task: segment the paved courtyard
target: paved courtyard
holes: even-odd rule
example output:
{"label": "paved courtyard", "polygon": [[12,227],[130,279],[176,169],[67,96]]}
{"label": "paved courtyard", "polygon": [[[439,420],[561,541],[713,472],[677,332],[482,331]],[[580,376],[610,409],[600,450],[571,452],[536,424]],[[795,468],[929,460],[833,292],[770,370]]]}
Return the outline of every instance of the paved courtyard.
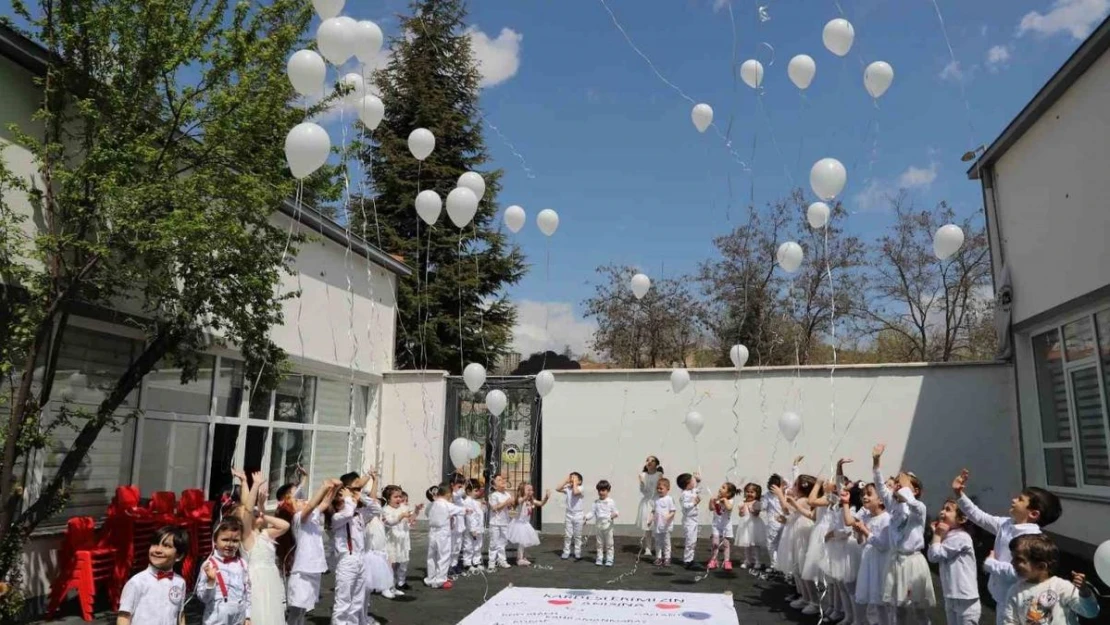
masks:
{"label": "paved courtyard", "polygon": [[[608,568],[594,566],[592,551],[587,559],[577,562],[560,560],[562,537],[545,536],[542,545],[529,552],[534,566],[499,571],[493,574],[470,576],[458,579],[452,590],[431,590],[423,587],[425,540],[424,535],[413,535],[413,567],[408,574],[413,589],[405,596],[392,601],[375,596],[370,607],[371,614],[381,623],[387,625],[454,625],[478,607],[484,600],[511,584],[518,586],[595,589],[618,588],[630,590],[670,590],[680,592],[715,593],[732,592],[741,625],[767,625],[785,623],[816,625],[817,616],[806,616],[788,607],[784,599],[790,589],[780,581],[760,580],[737,568],[729,574],[718,570],[710,575],[686,571],[683,567],[656,568],[643,561],[632,571],[639,544],[635,539],[618,537],[616,566]],[[315,625],[330,623],[331,592],[332,584],[329,578],[324,584],[324,596],[321,604],[310,616],[309,621]],[[56,622],[71,625],[82,623],[74,599],[65,606],[65,616]],[[201,623],[195,600],[190,603],[187,621],[189,625]],[[98,623],[115,624],[111,613],[97,612]],[[991,623],[994,619],[994,611],[985,605],[981,623]],[[937,609],[932,616],[933,623],[944,623],[943,610]],[[708,540],[701,551],[708,552]]]}

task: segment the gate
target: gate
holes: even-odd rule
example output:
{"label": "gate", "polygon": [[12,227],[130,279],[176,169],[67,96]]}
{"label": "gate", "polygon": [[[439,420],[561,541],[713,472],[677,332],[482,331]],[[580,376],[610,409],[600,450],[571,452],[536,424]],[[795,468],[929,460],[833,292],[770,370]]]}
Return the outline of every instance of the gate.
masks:
{"label": "gate", "polygon": [[[479,443],[479,455],[460,471],[468,477],[481,477],[490,490],[492,477],[500,473],[506,477],[508,491],[514,492],[519,483],[528,482],[532,484],[538,498],[542,498],[543,488],[541,468],[542,429],[540,425],[541,401],[531,377],[490,377],[477,393],[471,393],[460,376],[450,376],[447,381],[447,389],[443,456],[445,479],[454,472],[449,453],[450,443],[460,437]],[[499,417],[494,417],[485,406],[484,398],[487,392],[499,388],[507,397],[507,406]],[[539,529],[541,509],[537,509],[533,515],[533,524]]]}

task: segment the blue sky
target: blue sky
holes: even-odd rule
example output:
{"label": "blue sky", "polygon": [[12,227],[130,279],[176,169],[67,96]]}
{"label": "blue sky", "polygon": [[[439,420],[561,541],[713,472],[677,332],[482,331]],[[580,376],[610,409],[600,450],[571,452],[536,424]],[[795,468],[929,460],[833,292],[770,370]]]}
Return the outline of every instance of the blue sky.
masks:
{"label": "blue sky", "polygon": [[[532,264],[532,272],[508,293],[520,306],[517,348],[525,353],[544,347],[585,350],[591,327],[579,314],[596,266],[610,262],[636,265],[652,276],[687,273],[713,254],[712,238],[734,227],[751,193],[759,205],[785,195],[794,184],[808,188],[808,169],[817,159],[832,155],[848,167],[848,185],[842,196],[851,213],[844,228],[869,240],[892,223],[881,196],[906,186],[921,205],[948,200],[962,217],[980,211],[979,186],[967,179],[960,155],[977,144],[989,144],[1110,10],[1110,0],[937,0],[957,62],[953,63],[933,0],[731,0],[736,39],[725,0],[578,0],[571,2],[522,2],[471,0],[470,25],[487,84],[482,93],[482,110],[502,136],[487,126],[486,136],[494,166],[505,169],[499,204],[524,206],[530,223],[517,237]],[[739,166],[713,131],[698,135],[690,121],[691,104],[658,78],[622,37],[605,5],[663,76],[695,100],[710,104],[722,129],[733,119],[732,141],[751,171]],[[406,0],[347,0],[347,15],[377,21],[388,37],[397,33],[395,13],[408,9]],[[855,25],[855,44],[847,58],[836,58],[821,45],[821,30],[827,21],[842,15]],[[875,107],[862,86],[862,65],[884,59],[895,68],[894,84]],[[785,74],[790,57],[804,53],[816,59],[817,77],[802,98]],[[762,97],[733,76],[733,43],[738,63],[754,57],[766,66]],[[562,218],[557,234],[546,241],[533,222],[542,208],[554,208]],[[550,273],[544,263],[550,245]]]}

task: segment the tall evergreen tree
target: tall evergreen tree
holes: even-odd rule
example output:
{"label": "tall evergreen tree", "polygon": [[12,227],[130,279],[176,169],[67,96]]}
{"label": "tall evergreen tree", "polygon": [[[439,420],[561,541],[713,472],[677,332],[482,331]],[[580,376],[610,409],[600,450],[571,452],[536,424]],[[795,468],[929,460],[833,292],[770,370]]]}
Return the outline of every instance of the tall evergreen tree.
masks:
{"label": "tall evergreen tree", "polygon": [[[411,3],[412,15],[402,17],[400,34],[391,40],[392,60],[374,75],[385,109],[385,117],[361,156],[371,176],[375,207],[362,222],[362,211],[352,217],[353,226],[373,240],[378,237],[383,248],[399,253],[417,270],[413,276],[398,283],[398,326],[396,334],[396,362],[398,368],[435,368],[460,373],[466,362],[478,362],[490,367],[507,349],[516,315],[515,307],[504,296],[504,288],[519,281],[526,270],[523,254],[494,226],[502,170],[482,170],[489,158],[483,137],[479,107],[479,74],[464,27],[466,9],[464,0],[422,0]],[[478,171],[485,179],[487,189],[472,223],[460,232],[444,213],[434,227],[420,222],[413,203],[420,190],[433,189],[444,199],[465,171]],[[421,164],[407,150],[408,134],[420,127],[429,129],[436,137],[435,151]]]}

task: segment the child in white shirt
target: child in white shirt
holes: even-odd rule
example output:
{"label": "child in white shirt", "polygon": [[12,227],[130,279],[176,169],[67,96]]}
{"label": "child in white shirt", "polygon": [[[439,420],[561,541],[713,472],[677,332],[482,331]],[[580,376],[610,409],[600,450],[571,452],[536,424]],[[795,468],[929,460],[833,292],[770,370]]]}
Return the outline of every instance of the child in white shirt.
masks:
{"label": "child in white shirt", "polygon": [[426,511],[428,527],[427,574],[424,584],[431,588],[451,589],[454,584],[448,577],[452,555],[452,535],[453,519],[469,513],[465,508],[453,504],[450,500],[451,493],[448,484],[429,487],[426,495],[430,503]]}
{"label": "child in white shirt", "polygon": [[940,565],[940,576],[948,625],[977,625],[981,612],[978,590],[977,570],[973,542],[967,530],[969,521],[959,509],[956,500],[949,499],[945,503],[939,516],[939,521],[932,524],[933,537],[927,552],[928,560]]}
{"label": "child in white shirt", "polygon": [[683,473],[678,476],[676,480],[678,487],[682,490],[681,497],[681,505],[683,513],[683,528],[684,542],[683,563],[686,569],[691,570],[696,566],[694,560],[699,528],[699,509],[701,500],[699,491],[700,479],[700,474]]}
{"label": "child in white shirt", "polygon": [[656,488],[656,498],[653,503],[651,522],[657,558],[654,562],[655,566],[671,566],[671,535],[676,509],[674,501],[670,496],[670,480],[662,476],[658,481]]}
{"label": "child in white shirt", "polygon": [[927,610],[936,606],[935,594],[932,583],[932,576],[925,558],[921,553],[924,548],[924,527],[927,515],[926,505],[920,500],[922,487],[919,479],[911,473],[901,471],[895,479],[894,490],[886,485],[880,466],[885,445],[879,444],[874,447],[872,453],[874,477],[876,488],[891,518],[889,527],[890,543],[890,559],[883,589],[883,599],[886,604],[895,608],[898,622],[906,622],[910,617],[921,623],[928,623]]}
{"label": "child in white shirt", "polygon": [[571,557],[573,543],[573,555],[576,560],[581,559],[582,539],[582,533],[584,521],[584,509],[582,489],[583,476],[579,473],[573,472],[555,489],[566,496],[564,548],[561,557],[564,561]]}
{"label": "child in white shirt", "polygon": [[410,530],[411,524],[424,508],[423,504],[419,504],[414,509],[407,504],[405,494],[399,486],[391,485],[383,489],[382,496],[386,503],[383,509],[382,519],[386,532],[386,552],[393,569],[393,594],[403,596],[408,588],[406,581],[411,549]]}
{"label": "child in white shirt", "polygon": [[[462,552],[467,534],[465,516],[453,517],[452,524],[451,563],[449,571],[451,575],[460,574],[465,563],[461,563]],[[460,507],[465,507],[467,477],[457,472],[451,479],[451,502]]]}
{"label": "child in white shirt", "polygon": [[607,480],[600,480],[597,485],[598,499],[593,503],[590,513],[587,514],[586,519],[595,521],[597,525],[597,551],[595,565],[600,566],[613,566],[614,558],[613,521],[620,515],[616,504],[610,496],[611,486]]}
{"label": "child in white shirt", "polygon": [[997,608],[1003,613],[1003,625],[1076,625],[1079,617],[1095,619],[1099,612],[1098,600],[1087,584],[1083,574],[1072,572],[1070,582],[1052,575],[1059,560],[1058,548],[1050,538],[1042,534],[1028,534],[1012,539],[1010,546],[1014,571],[1021,580],[1011,588],[1007,600]]}
{"label": "child in white shirt", "polygon": [[510,521],[509,512],[514,503],[514,497],[506,491],[506,483],[504,475],[496,475],[493,480],[493,491],[489,497],[490,521],[489,519],[490,540],[488,556],[488,562],[489,572],[493,572],[498,568],[510,568],[505,551],[507,542],[507,532]]}
{"label": "child in white shirt", "polygon": [[711,556],[707,564],[708,570],[714,570],[718,568],[718,558],[720,557],[723,566],[726,571],[732,571],[731,556],[731,544],[735,536],[732,521],[732,514],[734,507],[734,500],[737,494],[737,487],[730,482],[725,482],[719,489],[717,495],[709,504],[713,513],[711,525]]}
{"label": "child in white shirt", "polygon": [[338,558],[335,567],[335,595],[332,618],[332,625],[360,625],[365,611],[365,576],[364,572],[365,526],[369,518],[381,510],[361,504],[361,491],[374,476],[372,471],[361,477],[354,473],[346,474],[341,478],[344,486],[338,490],[332,501],[330,522],[333,548]]}
{"label": "child in white shirt", "polygon": [[337,479],[327,479],[323,483],[310,500],[292,499],[293,512],[292,525],[295,542],[292,567],[287,582],[287,625],[305,625],[307,613],[314,608],[319,599],[321,575],[328,569],[324,548],[324,514],[342,483]]}
{"label": "child in white shirt", "polygon": [[185,625],[183,610],[186,587],[184,579],[174,573],[174,566],[183,560],[188,550],[188,536],[184,529],[174,527],[164,527],[154,533],[148,552],[149,567],[128,580],[122,591],[116,625]]}
{"label": "child in white shirt", "polygon": [[203,564],[194,591],[196,596],[205,606],[202,623],[206,625],[250,625],[251,607],[250,594],[250,583],[246,563],[238,556],[244,528],[238,516],[229,516],[224,518],[216,528],[214,544],[215,551]]}
{"label": "child in white shirt", "polygon": [[464,515],[466,531],[464,535],[462,558],[462,566],[469,569],[481,568],[482,564],[482,550],[484,534],[484,507],[481,498],[482,488],[477,479],[470,479],[465,488],[466,497],[463,506],[470,511],[470,514]]}

